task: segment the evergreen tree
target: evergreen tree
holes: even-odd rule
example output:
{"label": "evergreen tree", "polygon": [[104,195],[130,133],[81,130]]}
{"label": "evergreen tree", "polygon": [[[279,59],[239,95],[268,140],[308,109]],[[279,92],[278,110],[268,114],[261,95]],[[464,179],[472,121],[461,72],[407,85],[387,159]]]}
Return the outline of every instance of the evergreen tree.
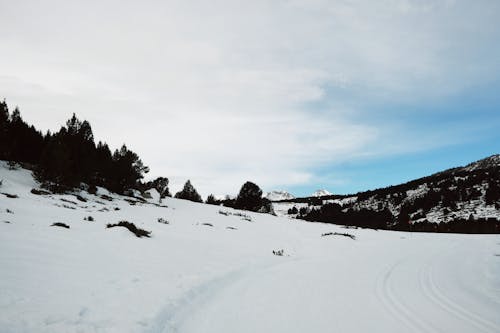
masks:
{"label": "evergreen tree", "polygon": [[188,200],[196,202],[203,202],[202,198],[201,197],[191,183],[189,179],[185,184],[182,190],[175,194],[175,198]]}
{"label": "evergreen tree", "polygon": [[235,208],[246,210],[254,211],[258,211],[263,206],[262,191],[257,185],[251,182],[247,181],[241,188],[236,200],[235,204]]}
{"label": "evergreen tree", "polygon": [[145,166],[136,153],[127,149],[127,148],[124,144],[120,150],[115,151],[112,158],[113,164],[113,172],[110,176],[110,181],[109,185],[111,189],[119,193],[123,193],[126,189],[134,188],[137,184],[139,180],[143,178],[145,173],[149,172],[149,168]]}
{"label": "evergreen tree", "polygon": [[168,178],[164,177],[157,177],[152,183],[152,187],[156,189],[160,196],[160,200],[168,196],[171,196],[168,186],[169,182]]}
{"label": "evergreen tree", "polygon": [[10,119],[8,107],[5,101],[0,102],[0,159],[5,160],[9,158],[10,147],[8,129],[9,131],[9,117]]}
{"label": "evergreen tree", "polygon": [[493,181],[489,181],[488,187],[485,194],[485,200],[487,205],[493,204],[500,201],[500,188],[499,184]]}
{"label": "evergreen tree", "polygon": [[206,204],[217,205],[218,203],[214,195],[212,194],[210,194],[207,198],[205,202]]}

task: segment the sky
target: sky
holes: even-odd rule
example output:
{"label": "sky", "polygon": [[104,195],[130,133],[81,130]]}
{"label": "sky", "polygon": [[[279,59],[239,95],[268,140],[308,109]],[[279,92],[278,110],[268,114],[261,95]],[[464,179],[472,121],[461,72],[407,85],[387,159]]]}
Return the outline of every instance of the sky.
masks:
{"label": "sky", "polygon": [[235,194],[246,180],[255,181],[263,190],[284,189],[302,197],[320,188],[343,194],[396,184],[470,162],[500,152],[500,1],[406,0],[361,1],[357,0],[190,1],[0,1],[0,98],[5,98],[10,107],[19,106],[23,119],[44,131],[59,129],[73,113],[91,123],[96,141],[105,141],[114,149],[125,143],[152,169],[147,177],[167,176],[175,193],[188,178],[201,194]]}

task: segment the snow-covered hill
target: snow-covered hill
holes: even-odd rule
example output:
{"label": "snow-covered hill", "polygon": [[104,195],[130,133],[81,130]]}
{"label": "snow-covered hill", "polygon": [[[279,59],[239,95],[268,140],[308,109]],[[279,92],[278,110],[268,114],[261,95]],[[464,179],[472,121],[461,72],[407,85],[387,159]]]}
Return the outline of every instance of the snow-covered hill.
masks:
{"label": "snow-covered hill", "polygon": [[[344,228],[334,225],[311,223],[168,198],[159,203],[157,197],[142,199],[119,196],[100,188],[96,195],[80,192],[59,195],[35,191],[40,188],[27,169],[9,170],[0,161],[0,332],[66,332],[338,332],[500,332],[500,235],[419,234]],[[123,227],[106,228],[107,224],[126,220],[150,232],[150,238],[138,238]],[[50,226],[57,222],[65,224],[70,228]]]}
{"label": "snow-covered hill", "polygon": [[[365,210],[375,214],[382,213],[386,216],[393,216],[385,220],[388,228],[408,228],[411,224],[415,230],[436,231],[446,231],[446,225],[440,223],[456,224],[455,228],[447,231],[460,232],[467,232],[469,226],[461,227],[471,221],[478,221],[483,224],[490,223],[499,223],[500,219],[500,155],[494,155],[465,166],[447,170],[403,184],[358,193],[354,195],[322,195],[319,199],[316,193],[310,198],[299,198],[273,203],[274,211],[281,216],[285,215],[320,221],[344,224],[348,213],[352,217],[357,212]],[[332,213],[332,209],[337,209],[338,213]],[[338,209],[331,205],[339,205]]]}
{"label": "snow-covered hill", "polygon": [[283,190],[272,190],[274,191],[267,192],[263,197],[271,201],[277,201],[293,199],[296,197],[294,196],[288,192]]}

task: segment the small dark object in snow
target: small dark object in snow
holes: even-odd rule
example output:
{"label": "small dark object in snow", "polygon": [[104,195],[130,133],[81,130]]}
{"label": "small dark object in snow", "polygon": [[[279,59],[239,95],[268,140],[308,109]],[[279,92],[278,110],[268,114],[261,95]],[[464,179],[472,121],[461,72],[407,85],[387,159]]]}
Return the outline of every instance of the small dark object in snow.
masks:
{"label": "small dark object in snow", "polygon": [[322,237],[327,236],[333,235],[338,236],[343,236],[348,237],[354,240],[357,238],[354,235],[346,233],[341,233],[333,232],[335,233],[329,232],[327,233],[325,233],[321,235]]}
{"label": "small dark object in snow", "polygon": [[97,211],[102,212],[109,211],[109,209],[105,207],[104,207],[99,210]]}
{"label": "small dark object in snow", "polygon": [[107,195],[104,194],[100,196],[102,199],[109,201],[113,201],[113,198]]}
{"label": "small dark object in snow", "polygon": [[218,213],[222,215],[228,216],[232,213],[228,212],[219,210]]}
{"label": "small dark object in snow", "polygon": [[114,209],[115,211],[119,211],[121,209],[119,207],[115,207]]}
{"label": "small dark object in snow", "polygon": [[63,198],[59,199],[64,202],[69,203],[75,205],[77,205],[77,203],[73,201]]}
{"label": "small dark object in snow", "polygon": [[229,226],[227,227],[226,228],[226,229],[235,230],[237,230],[237,228]]}
{"label": "small dark object in snow", "polygon": [[91,216],[87,216],[89,217],[84,217],[84,220],[87,221],[93,222],[94,220],[95,219]]}
{"label": "small dark object in snow", "polygon": [[10,161],[6,164],[8,164],[9,170],[17,170],[19,168],[19,164],[17,162],[13,161]]}
{"label": "small dark object in snow", "polygon": [[200,225],[203,225],[213,227],[213,224],[209,223],[203,223]]}
{"label": "small dark object in snow", "polygon": [[284,254],[284,250],[282,249],[278,250],[273,250],[272,253],[277,256],[283,256]]}
{"label": "small dark object in snow", "polygon": [[47,191],[39,189],[32,188],[30,192],[33,194],[38,195],[50,195],[51,193]]}
{"label": "small dark object in snow", "polygon": [[356,226],[352,226],[344,225],[346,226],[342,226],[342,228],[347,229],[358,229],[358,227]]}
{"label": "small dark object in snow", "polygon": [[89,189],[87,190],[89,194],[91,194],[95,195],[97,192],[97,187],[95,185],[91,185],[87,188]]}
{"label": "small dark object in snow", "polygon": [[87,202],[87,199],[86,199],[80,195],[76,195],[76,197],[79,201],[86,202]]}
{"label": "small dark object in snow", "polygon": [[11,222],[9,221],[2,221],[7,224],[11,224]]}
{"label": "small dark object in snow", "polygon": [[169,221],[165,219],[162,218],[158,218],[157,221],[159,223],[165,224],[169,224]]}
{"label": "small dark object in snow", "polygon": [[4,192],[2,192],[2,194],[9,198],[18,198],[18,195],[6,193]]}
{"label": "small dark object in snow", "polygon": [[14,212],[9,209],[6,209],[6,212],[12,214],[14,214]]}
{"label": "small dark object in snow", "polygon": [[123,199],[131,205],[137,205],[135,204],[139,203],[139,201],[128,199]]}
{"label": "small dark object in snow", "polygon": [[65,228],[69,229],[70,228],[67,224],[59,222],[55,222],[57,223],[54,223],[50,226],[56,226]]}
{"label": "small dark object in snow", "polygon": [[115,224],[107,224],[107,228],[110,228],[119,226],[127,228],[130,231],[135,234],[138,238],[145,237],[150,237],[151,231],[147,231],[136,227],[134,224],[127,221],[120,221],[119,223]]}

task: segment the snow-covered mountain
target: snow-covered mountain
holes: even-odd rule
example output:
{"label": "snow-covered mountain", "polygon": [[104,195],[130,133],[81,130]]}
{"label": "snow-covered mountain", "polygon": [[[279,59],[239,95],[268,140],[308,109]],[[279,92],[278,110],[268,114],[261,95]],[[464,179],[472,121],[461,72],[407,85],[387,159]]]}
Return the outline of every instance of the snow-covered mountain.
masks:
{"label": "snow-covered mountain", "polygon": [[453,168],[403,184],[358,193],[354,195],[334,195],[318,198],[316,194],[308,198],[298,198],[282,203],[273,203],[274,211],[279,215],[286,215],[310,220],[343,224],[353,224],[365,227],[400,229],[411,229],[421,231],[460,232],[483,232],[487,229],[494,233],[494,224],[500,225],[500,155],[494,155],[463,167]]}
{"label": "snow-covered mountain", "polygon": [[311,197],[319,197],[332,195],[332,193],[325,189],[319,189],[317,190],[311,194]]}
{"label": "snow-covered mountain", "polygon": [[293,199],[296,197],[294,196],[288,192],[283,190],[272,190],[274,191],[267,192],[263,197],[271,201],[277,201]]}
{"label": "snow-covered mountain", "polygon": [[[27,169],[10,170],[0,160],[0,332],[52,333],[71,332],[129,333],[184,332],[330,332],[334,330],[345,333],[366,332],[498,332],[500,295],[496,291],[500,282],[499,235],[416,234],[360,229],[348,229],[335,225],[294,220],[171,198],[139,198],[120,196],[99,188],[95,195],[80,190],[56,195],[42,189]],[[131,223],[148,235],[138,239],[128,228],[124,220]]]}

